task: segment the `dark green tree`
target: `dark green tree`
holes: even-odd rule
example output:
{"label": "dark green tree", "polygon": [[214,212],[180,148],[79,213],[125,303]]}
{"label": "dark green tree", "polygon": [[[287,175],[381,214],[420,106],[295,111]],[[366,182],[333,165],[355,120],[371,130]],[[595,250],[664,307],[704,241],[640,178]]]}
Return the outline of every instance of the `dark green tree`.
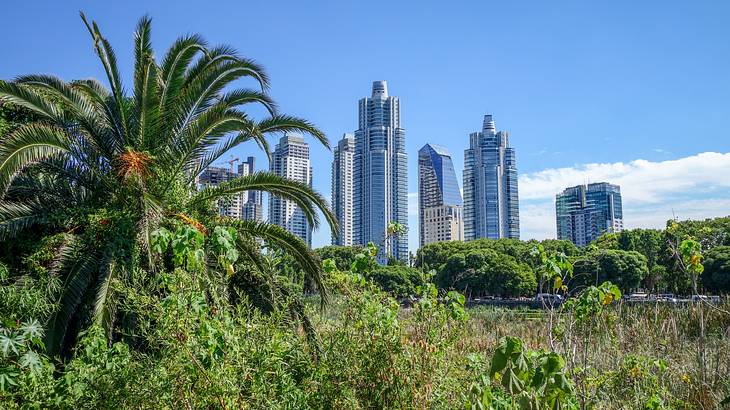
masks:
{"label": "dark green tree", "polygon": [[399,298],[418,295],[418,288],[425,285],[425,281],[422,273],[417,269],[399,265],[380,266],[367,274],[367,278],[371,280],[384,290]]}
{"label": "dark green tree", "polygon": [[609,281],[616,285],[626,294],[639,286],[648,273],[646,258],[641,253],[631,251],[607,250],[598,252],[595,256],[597,271],[598,283]]}
{"label": "dark green tree", "polygon": [[704,271],[701,276],[702,284],[706,291],[714,293],[730,293],[730,246],[719,246],[709,250],[704,256]]}

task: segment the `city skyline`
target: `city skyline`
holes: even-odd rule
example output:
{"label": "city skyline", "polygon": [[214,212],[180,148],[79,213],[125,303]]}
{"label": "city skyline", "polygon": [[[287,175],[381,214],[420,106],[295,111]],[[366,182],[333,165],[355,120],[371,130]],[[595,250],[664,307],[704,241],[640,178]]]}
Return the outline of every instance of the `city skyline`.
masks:
{"label": "city skyline", "polygon": [[[6,22],[0,32],[17,40],[0,45],[5,59],[0,67],[0,79],[33,72],[52,73],[65,79],[106,78],[88,44],[88,33],[78,21],[78,10],[99,21],[115,47],[119,61],[128,61],[134,54],[129,30],[144,13],[154,19],[153,39],[158,49],[168,46],[181,32],[202,32],[212,44],[228,43],[266,68],[272,83],[270,92],[282,111],[308,119],[327,134],[332,145],[358,121],[352,102],[363,96],[363,85],[380,78],[388,80],[392,92],[403,100],[402,122],[407,131],[410,249],[418,247],[417,150],[429,141],[450,150],[458,180],[462,184],[463,150],[477,118],[489,111],[509,130],[520,167],[520,235],[522,239],[555,237],[554,195],[566,187],[603,180],[622,185],[625,227],[661,227],[675,215],[681,219],[727,215],[730,202],[730,146],[726,118],[730,118],[730,43],[716,40],[730,35],[726,19],[730,4],[722,2],[614,2],[587,7],[577,2],[560,5],[532,1],[527,8],[507,3],[473,3],[452,7],[384,3],[293,4],[272,8],[269,2],[251,1],[245,7],[230,3],[224,13],[213,9],[204,18],[194,13],[195,7],[170,7],[166,4],[136,1],[108,4],[74,0],[60,3],[14,2],[5,6]],[[324,197],[331,197],[330,166],[333,154],[317,144],[311,144],[314,186]],[[229,155],[242,158],[254,154],[260,169],[268,169],[268,159],[251,142],[235,149]],[[274,19],[284,25],[295,25],[304,18],[312,23],[292,37],[269,22]],[[330,244],[330,230],[322,227],[312,235],[314,247]],[[391,20],[369,19],[371,9],[387,6]],[[132,84],[132,67],[122,64],[119,72],[127,84]],[[244,26],[237,24],[244,11],[261,16]],[[46,41],[62,31],[66,48]],[[32,14],[37,24],[24,24]],[[487,14],[493,24],[483,24]]]}

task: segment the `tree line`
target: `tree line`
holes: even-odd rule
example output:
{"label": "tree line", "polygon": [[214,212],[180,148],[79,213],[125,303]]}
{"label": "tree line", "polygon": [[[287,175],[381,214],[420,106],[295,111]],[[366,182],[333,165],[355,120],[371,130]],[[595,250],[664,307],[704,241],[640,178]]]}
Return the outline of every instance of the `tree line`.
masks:
{"label": "tree line", "polygon": [[[730,216],[700,221],[669,221],[665,229],[633,229],[615,233],[606,233],[583,249],[568,241],[550,239],[541,241],[506,239],[493,240],[483,239],[466,242],[454,241],[434,243],[420,248],[411,260],[411,266],[395,265],[378,267],[371,272],[371,279],[399,297],[418,294],[417,290],[431,274],[433,282],[442,290],[457,290],[473,298],[489,295],[503,297],[533,296],[540,288],[540,262],[533,249],[540,245],[549,253],[565,255],[573,267],[573,275],[567,283],[569,288],[576,289],[609,281],[615,284],[626,294],[638,289],[654,293],[671,293],[686,295],[691,294],[691,279],[677,264],[677,259],[673,257],[670,244],[673,239],[695,238],[702,247],[704,271],[700,277],[700,290],[707,293],[722,294],[730,292]],[[348,270],[363,247],[328,246],[314,250],[321,259],[333,259],[341,270]]]}

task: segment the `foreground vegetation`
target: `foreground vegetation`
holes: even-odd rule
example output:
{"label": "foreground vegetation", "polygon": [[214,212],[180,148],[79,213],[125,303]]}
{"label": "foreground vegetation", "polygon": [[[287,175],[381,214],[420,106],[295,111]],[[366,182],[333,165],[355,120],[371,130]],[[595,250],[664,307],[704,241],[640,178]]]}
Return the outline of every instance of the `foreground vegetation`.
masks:
{"label": "foreground vegetation", "polygon": [[[263,315],[245,303],[235,305],[205,297],[210,284],[181,270],[156,275],[155,285],[142,290],[115,282],[123,315],[136,316],[136,331],[111,344],[101,328],[93,325],[80,338],[71,359],[62,362],[46,357],[38,347],[43,328],[27,316],[43,316],[44,305],[16,314],[20,327],[3,330],[3,384],[0,397],[6,408],[463,408],[690,408],[715,408],[730,392],[730,343],[727,333],[730,323],[727,304],[704,311],[706,339],[702,343],[703,362],[699,360],[701,304],[686,308],[659,305],[590,304],[594,309],[588,313],[578,307],[556,312],[551,325],[550,312],[485,308],[463,309],[463,297],[453,292],[438,299],[433,285],[424,287],[422,298],[411,308],[404,308],[357,272],[341,272],[329,266],[327,285],[338,292],[327,309],[321,312],[315,300],[308,308],[317,336],[310,340],[292,329],[282,314]],[[549,378],[541,384],[532,385],[541,368]],[[500,348],[509,359],[500,370]]]}
{"label": "foreground vegetation", "polygon": [[[226,47],[210,47],[197,35],[179,38],[158,62],[150,45],[150,19],[142,18],[135,34],[134,88],[126,95],[113,51],[95,23],[84,20],[108,78],[109,88],[93,80],[67,82],[50,76],[31,75],[0,83],[0,408],[106,409],[111,408],[432,408],[503,409],[714,408],[730,400],[729,305],[698,303],[683,308],[665,305],[624,306],[620,293],[638,286],[696,294],[703,288],[722,292],[728,284],[729,219],[670,224],[665,231],[633,231],[605,236],[583,251],[563,241],[482,241],[428,245],[414,257],[414,267],[376,265],[377,247],[307,249],[303,242],[278,226],[218,217],[217,202],[249,189],[264,191],[297,202],[314,226],[321,212],[334,232],[337,224],[322,197],[309,187],[266,173],[238,178],[216,187],[198,190],[194,181],[200,170],[243,142],[255,142],[268,153],[267,135],[297,130],[327,144],[321,132],[307,121],[279,114],[265,90],[269,82],[261,67]],[[465,308],[465,293],[521,296],[544,290],[571,296],[561,307],[534,311]],[[269,115],[255,121],[242,109],[251,104],[263,105]],[[261,89],[238,89],[235,80],[251,78]]]}

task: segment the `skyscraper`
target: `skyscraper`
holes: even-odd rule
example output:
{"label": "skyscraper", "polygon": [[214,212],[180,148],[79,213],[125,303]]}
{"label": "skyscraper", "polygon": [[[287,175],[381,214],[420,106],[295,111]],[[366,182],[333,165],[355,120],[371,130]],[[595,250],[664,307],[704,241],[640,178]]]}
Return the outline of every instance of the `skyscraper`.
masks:
{"label": "skyscraper", "polygon": [[482,131],[470,134],[470,147],[465,152],[465,165],[463,174],[464,192],[464,210],[465,240],[481,238],[512,238],[519,239],[519,207],[517,169],[514,149],[509,147],[509,137],[506,131],[497,132],[491,115],[485,115]]}
{"label": "skyscraper", "polygon": [[[270,171],[285,178],[312,186],[312,170],[309,157],[309,147],[301,135],[287,134],[281,138],[272,155],[270,166]],[[274,195],[269,195],[269,222],[280,226],[302,239],[307,245],[311,246],[312,232],[306,217],[302,210],[295,202],[278,197]]]}
{"label": "skyscraper", "polygon": [[332,165],[332,208],[339,222],[339,237],[333,236],[332,241],[333,245],[349,246],[353,245],[353,169],[354,163],[355,141],[354,135],[345,133],[334,150],[334,159]]}
{"label": "skyscraper", "polygon": [[[197,185],[199,190],[208,186],[215,186],[233,179],[238,176],[232,168],[228,168],[211,166],[203,170],[197,179]],[[243,194],[239,193],[219,200],[217,204],[219,215],[239,219],[241,219],[241,207]]]}
{"label": "skyscraper", "polygon": [[556,195],[556,211],[557,233],[558,239],[568,240],[579,246],[586,246],[605,232],[619,232],[623,229],[622,200],[619,186],[603,182],[571,187]]}
{"label": "skyscraper", "polygon": [[408,261],[408,239],[406,235],[393,237],[388,235],[388,227],[391,222],[396,222],[407,228],[407,157],[405,149],[405,132],[400,123],[400,103],[398,97],[389,97],[386,81],[374,81],[371,97],[362,98],[359,102],[359,124],[355,136],[354,175],[354,221],[353,240],[355,244],[366,244],[371,241],[379,247],[378,262],[385,263],[390,255],[401,261]]}
{"label": "skyscraper", "polygon": [[[262,221],[263,219],[262,191],[244,191],[241,195],[241,219],[257,221]],[[238,165],[238,176],[244,176],[255,173],[255,157],[248,156],[247,160]]]}
{"label": "skyscraper", "polygon": [[418,165],[420,247],[435,242],[464,239],[462,208],[462,199],[451,157],[448,151],[443,147],[431,144],[427,144],[419,150]]}

